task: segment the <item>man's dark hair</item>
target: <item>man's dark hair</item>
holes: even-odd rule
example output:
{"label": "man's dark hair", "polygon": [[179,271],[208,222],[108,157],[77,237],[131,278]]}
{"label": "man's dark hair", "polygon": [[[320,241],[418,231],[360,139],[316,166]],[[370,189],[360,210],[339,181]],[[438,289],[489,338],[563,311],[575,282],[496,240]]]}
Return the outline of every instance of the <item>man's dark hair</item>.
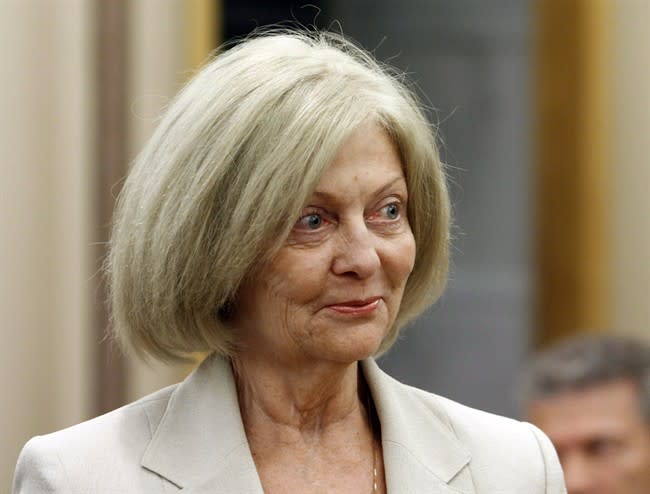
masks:
{"label": "man's dark hair", "polygon": [[525,376],[523,393],[524,403],[529,404],[536,400],[551,397],[567,391],[577,391],[618,379],[629,379],[638,386],[641,411],[646,420],[650,425],[650,345],[639,338],[622,335],[598,335],[577,337],[562,342],[541,353],[534,359]]}

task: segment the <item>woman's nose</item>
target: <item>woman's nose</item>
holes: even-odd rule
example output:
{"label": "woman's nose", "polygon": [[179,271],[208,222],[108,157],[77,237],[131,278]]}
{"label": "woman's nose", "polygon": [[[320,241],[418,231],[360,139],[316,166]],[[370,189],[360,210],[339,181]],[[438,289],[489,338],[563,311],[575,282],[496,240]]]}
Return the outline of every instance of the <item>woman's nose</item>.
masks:
{"label": "woman's nose", "polygon": [[332,271],[338,275],[343,275],[352,276],[359,279],[366,279],[376,272],[381,263],[377,248],[377,239],[367,227],[364,221],[357,224],[342,228],[339,232],[338,244],[332,266]]}

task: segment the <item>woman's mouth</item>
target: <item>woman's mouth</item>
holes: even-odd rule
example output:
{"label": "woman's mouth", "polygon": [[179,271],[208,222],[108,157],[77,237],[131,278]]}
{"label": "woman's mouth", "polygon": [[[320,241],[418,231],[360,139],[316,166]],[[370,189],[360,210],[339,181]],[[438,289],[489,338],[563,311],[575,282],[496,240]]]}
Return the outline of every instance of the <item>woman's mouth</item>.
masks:
{"label": "woman's mouth", "polygon": [[326,308],[334,311],[340,314],[354,316],[367,315],[373,313],[378,307],[382,297],[372,297],[364,300],[352,300],[340,302],[326,306]]}

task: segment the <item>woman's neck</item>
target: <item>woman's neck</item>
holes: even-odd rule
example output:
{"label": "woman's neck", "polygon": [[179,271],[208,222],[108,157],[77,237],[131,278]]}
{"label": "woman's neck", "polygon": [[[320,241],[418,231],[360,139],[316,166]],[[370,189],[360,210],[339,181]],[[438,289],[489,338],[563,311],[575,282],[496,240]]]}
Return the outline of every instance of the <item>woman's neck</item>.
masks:
{"label": "woman's neck", "polygon": [[357,362],[345,365],[338,365],[327,363],[298,366],[289,366],[279,362],[255,359],[243,354],[235,357],[232,361],[242,418],[247,431],[274,428],[281,428],[284,434],[298,434],[303,437],[313,435],[319,436],[325,433],[330,426],[335,424],[339,426],[347,422],[357,427],[366,421],[367,414],[362,402],[360,394],[365,388],[359,386],[359,371]]}
{"label": "woman's neck", "polygon": [[[256,360],[241,354],[232,360],[242,419],[253,458],[265,492],[384,492],[381,448],[372,425],[370,397],[357,362],[344,366],[325,364],[287,367],[280,365],[278,361]],[[376,481],[378,485],[377,491],[372,487]]]}

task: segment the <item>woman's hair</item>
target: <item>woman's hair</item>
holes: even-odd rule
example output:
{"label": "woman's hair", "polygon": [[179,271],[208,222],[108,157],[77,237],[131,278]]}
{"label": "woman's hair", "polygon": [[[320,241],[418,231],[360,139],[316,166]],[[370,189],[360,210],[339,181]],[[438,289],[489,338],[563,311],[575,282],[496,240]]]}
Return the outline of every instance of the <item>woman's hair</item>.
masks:
{"label": "woman's hair", "polygon": [[378,350],[381,354],[391,346],[404,324],[413,319],[437,299],[445,285],[448,264],[449,204],[444,173],[430,125],[412,91],[405,86],[399,74],[375,61],[371,55],[339,35],[330,33],[281,31],[255,35],[212,59],[172,101],[156,130],[135,161],[118,200],[107,262],[113,330],[125,348],[164,360],[182,359],[196,350],[232,354],[237,344],[236,328],[228,326],[228,316],[242,281],[277,252],[285,241],[306,202],[347,137],[362,123],[372,119],[383,127],[400,151],[409,193],[408,217],[416,243],[416,258],[396,321]]}

